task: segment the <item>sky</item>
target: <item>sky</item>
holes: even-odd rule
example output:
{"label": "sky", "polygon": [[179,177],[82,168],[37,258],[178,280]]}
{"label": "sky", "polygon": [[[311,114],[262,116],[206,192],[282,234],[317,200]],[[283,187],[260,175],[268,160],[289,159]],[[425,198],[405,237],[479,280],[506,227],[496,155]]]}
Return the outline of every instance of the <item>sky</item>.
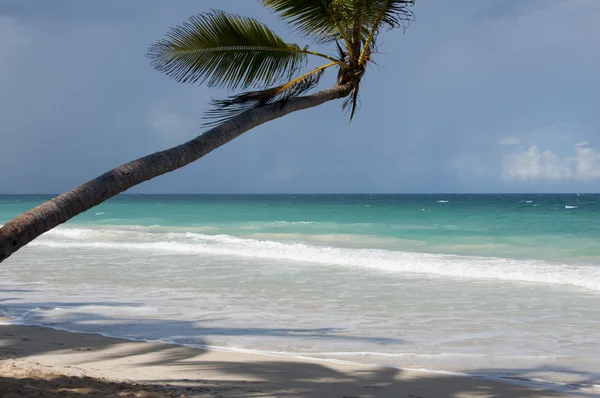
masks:
{"label": "sky", "polygon": [[[377,66],[369,69],[361,86],[360,109],[351,124],[339,101],[286,116],[248,132],[191,165],[133,188],[130,193],[275,193],[600,192],[600,43],[600,0],[418,0],[413,8],[417,18],[406,31],[396,30],[381,34]],[[0,0],[0,193],[61,193],[131,160],[184,142],[204,132],[202,116],[211,98],[224,98],[228,93],[202,86],[179,84],[153,69],[145,55],[150,44],[162,38],[168,29],[203,11],[217,9],[253,17],[268,25],[288,41],[327,51],[298,36],[256,0],[127,0],[82,1],[78,0]],[[320,86],[333,85],[333,76],[326,75]]]}

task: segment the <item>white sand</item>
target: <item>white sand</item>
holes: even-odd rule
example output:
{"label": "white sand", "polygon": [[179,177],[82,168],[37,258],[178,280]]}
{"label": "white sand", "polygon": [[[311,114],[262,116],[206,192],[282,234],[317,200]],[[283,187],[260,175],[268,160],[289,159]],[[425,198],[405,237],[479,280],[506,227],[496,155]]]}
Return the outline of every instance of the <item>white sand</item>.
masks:
{"label": "white sand", "polygon": [[538,388],[477,378],[384,368],[342,364],[228,352],[216,352],[165,344],[134,342],[95,335],[64,332],[38,327],[0,326],[0,397],[186,397],[347,397],[434,398],[448,397],[465,398],[534,397],[545,398],[570,396]]}

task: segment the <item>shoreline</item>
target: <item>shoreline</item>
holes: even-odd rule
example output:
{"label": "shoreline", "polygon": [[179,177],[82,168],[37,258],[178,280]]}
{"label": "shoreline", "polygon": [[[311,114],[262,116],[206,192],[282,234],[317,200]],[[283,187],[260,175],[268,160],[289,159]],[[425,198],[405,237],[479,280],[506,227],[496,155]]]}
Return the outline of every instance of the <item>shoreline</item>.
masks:
{"label": "shoreline", "polygon": [[[400,371],[417,372],[428,374],[482,379],[495,382],[515,384],[531,388],[538,388],[558,393],[569,393],[569,391],[563,391],[566,387],[576,385],[572,383],[563,383],[540,379],[535,379],[513,376],[507,376],[479,373],[474,373],[437,369],[404,367],[374,363],[361,362],[314,356],[307,354],[265,351],[217,346],[185,344],[170,341],[130,338],[99,332],[84,332],[58,327],[53,327],[40,324],[10,323],[15,319],[0,314],[0,331],[3,326],[37,327],[62,332],[95,336],[135,343],[163,344],[171,346],[188,348],[194,350],[246,355],[270,358],[284,358],[290,360],[308,361],[317,363],[370,368],[387,368]],[[600,384],[595,384],[588,387],[598,389],[600,395]]]}
{"label": "shoreline", "polygon": [[[91,377],[95,380],[118,380],[164,388],[204,394],[209,387],[211,396],[234,397],[251,396],[262,397],[289,396],[294,397],[345,396],[386,397],[421,397],[425,398],[444,397],[557,397],[592,396],[593,392],[579,391],[575,394],[548,389],[559,385],[548,385],[526,380],[504,379],[491,376],[385,367],[331,360],[265,355],[235,351],[218,351],[160,342],[133,341],[91,333],[80,333],[37,326],[14,325],[3,323],[0,317],[0,363],[11,362],[13,367],[28,369],[36,374],[35,366],[40,366],[56,374]],[[248,390],[248,383],[252,384],[252,391]]]}
{"label": "shoreline", "polygon": [[[539,377],[530,378],[526,377],[486,373],[479,373],[456,370],[433,369],[422,367],[405,367],[373,362],[361,362],[321,356],[313,356],[309,353],[302,353],[267,351],[221,346],[185,344],[163,339],[149,339],[126,337],[100,332],[89,332],[73,330],[65,328],[32,323],[15,323],[15,318],[0,313],[0,331],[3,326],[12,326],[35,327],[69,333],[95,336],[135,343],[161,344],[178,347],[183,347],[193,350],[233,354],[248,355],[269,358],[304,361],[327,364],[371,368],[386,368],[400,371],[415,372],[436,375],[482,379],[494,382],[514,384],[530,388],[537,388],[558,393],[568,394],[578,389],[584,389],[600,396],[600,383],[559,382]],[[322,355],[327,353],[315,353],[318,355]]]}

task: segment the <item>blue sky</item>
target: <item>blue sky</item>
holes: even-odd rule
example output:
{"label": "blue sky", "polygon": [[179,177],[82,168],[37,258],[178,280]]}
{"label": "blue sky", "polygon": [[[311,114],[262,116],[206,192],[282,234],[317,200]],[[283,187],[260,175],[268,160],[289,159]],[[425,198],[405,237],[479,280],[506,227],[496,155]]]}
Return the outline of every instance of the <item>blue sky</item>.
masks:
{"label": "blue sky", "polygon": [[[131,190],[138,193],[389,192],[600,192],[600,74],[597,69],[600,64],[600,0],[416,0],[416,20],[405,33],[394,31],[382,35],[378,63],[383,67],[370,69],[361,88],[361,108],[351,125],[339,102],[285,117],[251,131],[186,168],[145,183]],[[60,193],[134,158],[187,141],[202,132],[201,118],[209,100],[227,94],[210,88],[175,83],[151,68],[145,54],[150,43],[162,38],[168,27],[179,24],[192,15],[213,8],[251,16],[265,22],[287,40],[308,45],[255,0],[179,0],[175,1],[133,0],[78,1],[1,0],[0,11],[0,193]],[[334,80],[322,79],[323,88]]]}

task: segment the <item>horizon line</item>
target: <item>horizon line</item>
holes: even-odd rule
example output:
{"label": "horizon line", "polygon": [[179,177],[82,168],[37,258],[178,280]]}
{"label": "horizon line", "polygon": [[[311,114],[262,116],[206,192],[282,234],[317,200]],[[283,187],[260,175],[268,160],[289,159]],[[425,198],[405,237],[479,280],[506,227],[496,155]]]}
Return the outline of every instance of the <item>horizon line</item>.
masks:
{"label": "horizon line", "polygon": [[[248,195],[262,196],[269,195],[303,195],[307,196],[322,195],[593,195],[600,194],[600,192],[414,192],[410,193],[392,192],[325,192],[305,193],[283,192],[255,193],[222,193],[217,192],[213,193],[128,193],[124,192],[114,196],[125,195],[147,196],[152,195],[194,195],[198,196],[203,195],[207,196],[210,195],[222,196],[227,195],[237,195],[235,196]],[[62,194],[50,193],[0,193],[0,196],[58,196]]]}

